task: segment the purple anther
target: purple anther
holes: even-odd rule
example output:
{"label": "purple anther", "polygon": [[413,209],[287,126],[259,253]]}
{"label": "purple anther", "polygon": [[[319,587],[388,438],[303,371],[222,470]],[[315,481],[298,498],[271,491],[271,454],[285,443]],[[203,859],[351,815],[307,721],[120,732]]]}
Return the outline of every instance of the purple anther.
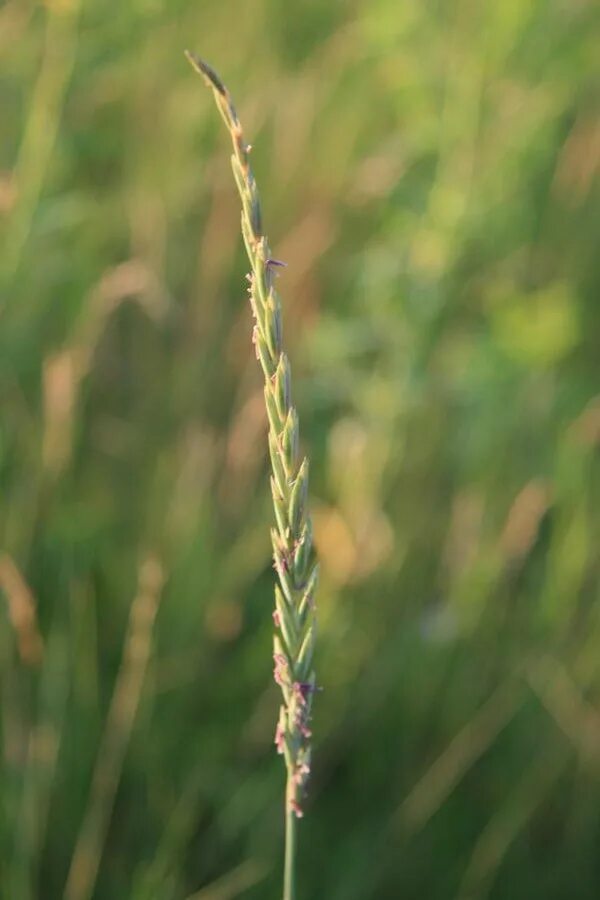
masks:
{"label": "purple anther", "polygon": [[289,802],[290,809],[293,811],[297,818],[303,818],[303,812],[299,804],[296,800],[292,799]]}
{"label": "purple anther", "polygon": [[289,682],[286,672],[288,667],[288,663],[284,655],[275,653],[273,656],[274,662],[274,670],[273,674],[275,682],[282,687]]}
{"label": "purple anther", "polygon": [[282,578],[288,573],[289,569],[285,558],[275,559],[273,565],[274,568]]}
{"label": "purple anther", "polygon": [[273,258],[268,258],[265,262],[265,266],[269,268],[272,267],[287,267],[287,263],[283,261]]}
{"label": "purple anther", "polygon": [[300,696],[304,702],[311,693],[315,693],[317,690],[316,686],[310,682],[294,682],[293,687],[294,692]]}
{"label": "purple anther", "polygon": [[294,774],[294,779],[295,783],[300,785],[304,783],[307,777],[310,773],[310,766],[306,763],[302,763],[296,767],[296,770]]}
{"label": "purple anther", "polygon": [[285,741],[284,732],[282,726],[278,723],[276,730],[274,742],[276,746],[278,754],[283,754]]}

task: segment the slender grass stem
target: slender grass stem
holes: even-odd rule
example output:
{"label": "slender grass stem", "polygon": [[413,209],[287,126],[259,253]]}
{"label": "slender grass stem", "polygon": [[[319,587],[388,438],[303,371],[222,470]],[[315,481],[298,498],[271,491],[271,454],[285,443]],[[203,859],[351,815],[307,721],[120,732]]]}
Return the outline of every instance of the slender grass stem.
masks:
{"label": "slender grass stem", "polygon": [[288,786],[286,792],[285,819],[285,846],[284,869],[284,889],[283,900],[295,900],[296,893],[295,888],[295,867],[297,836],[297,818],[295,813],[291,807],[287,796],[290,792],[289,777],[288,778]]}
{"label": "slender grass stem", "polygon": [[315,594],[317,579],[317,568],[312,549],[312,528],[307,509],[308,459],[300,457],[298,416],[292,401],[290,363],[283,349],[282,304],[275,287],[276,274],[284,263],[273,258],[263,228],[258,188],[249,163],[250,146],[245,142],[242,127],[229,92],[216,72],[204,61],[188,52],[186,57],[212,90],[217,107],[230,134],[233,149],[231,163],[242,206],[241,228],[251,270],[248,276],[250,304],[254,320],[253,339],[256,355],[264,376],[264,395],[269,426],[268,441],[271,464],[271,486],[276,526],[272,531],[274,566],[280,583],[275,587],[274,634],[274,677],[282,692],[282,701],[275,736],[275,746],[284,759],[287,773],[285,823],[284,900],[295,900],[295,863],[297,819],[303,815],[302,805],[310,769],[311,710],[316,684],[312,661],[316,632]]}

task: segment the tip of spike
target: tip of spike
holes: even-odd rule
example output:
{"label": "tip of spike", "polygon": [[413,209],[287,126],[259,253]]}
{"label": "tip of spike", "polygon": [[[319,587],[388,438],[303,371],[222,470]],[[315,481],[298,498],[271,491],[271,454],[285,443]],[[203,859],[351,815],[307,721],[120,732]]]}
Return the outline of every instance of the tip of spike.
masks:
{"label": "tip of spike", "polygon": [[227,92],[220,78],[212,67],[200,57],[196,54],[186,49],[184,53],[186,57],[194,69],[203,75],[207,83],[215,89],[221,94],[225,96]]}

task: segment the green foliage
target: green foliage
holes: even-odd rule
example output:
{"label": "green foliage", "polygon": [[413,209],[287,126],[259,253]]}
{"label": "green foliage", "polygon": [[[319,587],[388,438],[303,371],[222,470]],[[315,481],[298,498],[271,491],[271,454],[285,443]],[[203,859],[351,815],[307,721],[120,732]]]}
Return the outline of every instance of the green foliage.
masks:
{"label": "green foliage", "polygon": [[263,389],[251,346],[238,208],[216,116],[182,54],[189,45],[217,65],[240,106],[274,254],[289,264],[279,277],[296,402],[311,463],[310,505],[321,568],[314,771],[299,847],[300,900],[596,898],[600,887],[599,716],[600,377],[597,16],[592,2],[317,3],[64,0],[8,0],[0,11],[0,392],[0,589],[1,790],[0,893],[8,898],[170,900],[280,897],[282,771],[272,743],[279,698],[271,679],[272,584],[268,460]]}

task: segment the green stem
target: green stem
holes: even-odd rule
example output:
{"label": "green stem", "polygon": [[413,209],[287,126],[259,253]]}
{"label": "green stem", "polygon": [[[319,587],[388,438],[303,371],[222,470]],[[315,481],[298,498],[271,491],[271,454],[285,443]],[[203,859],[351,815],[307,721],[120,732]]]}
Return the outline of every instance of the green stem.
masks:
{"label": "green stem", "polygon": [[284,881],[284,889],[283,900],[295,900],[295,866],[296,844],[296,827],[297,819],[295,813],[290,807],[288,798],[289,796],[289,787],[286,793],[285,839]]}

